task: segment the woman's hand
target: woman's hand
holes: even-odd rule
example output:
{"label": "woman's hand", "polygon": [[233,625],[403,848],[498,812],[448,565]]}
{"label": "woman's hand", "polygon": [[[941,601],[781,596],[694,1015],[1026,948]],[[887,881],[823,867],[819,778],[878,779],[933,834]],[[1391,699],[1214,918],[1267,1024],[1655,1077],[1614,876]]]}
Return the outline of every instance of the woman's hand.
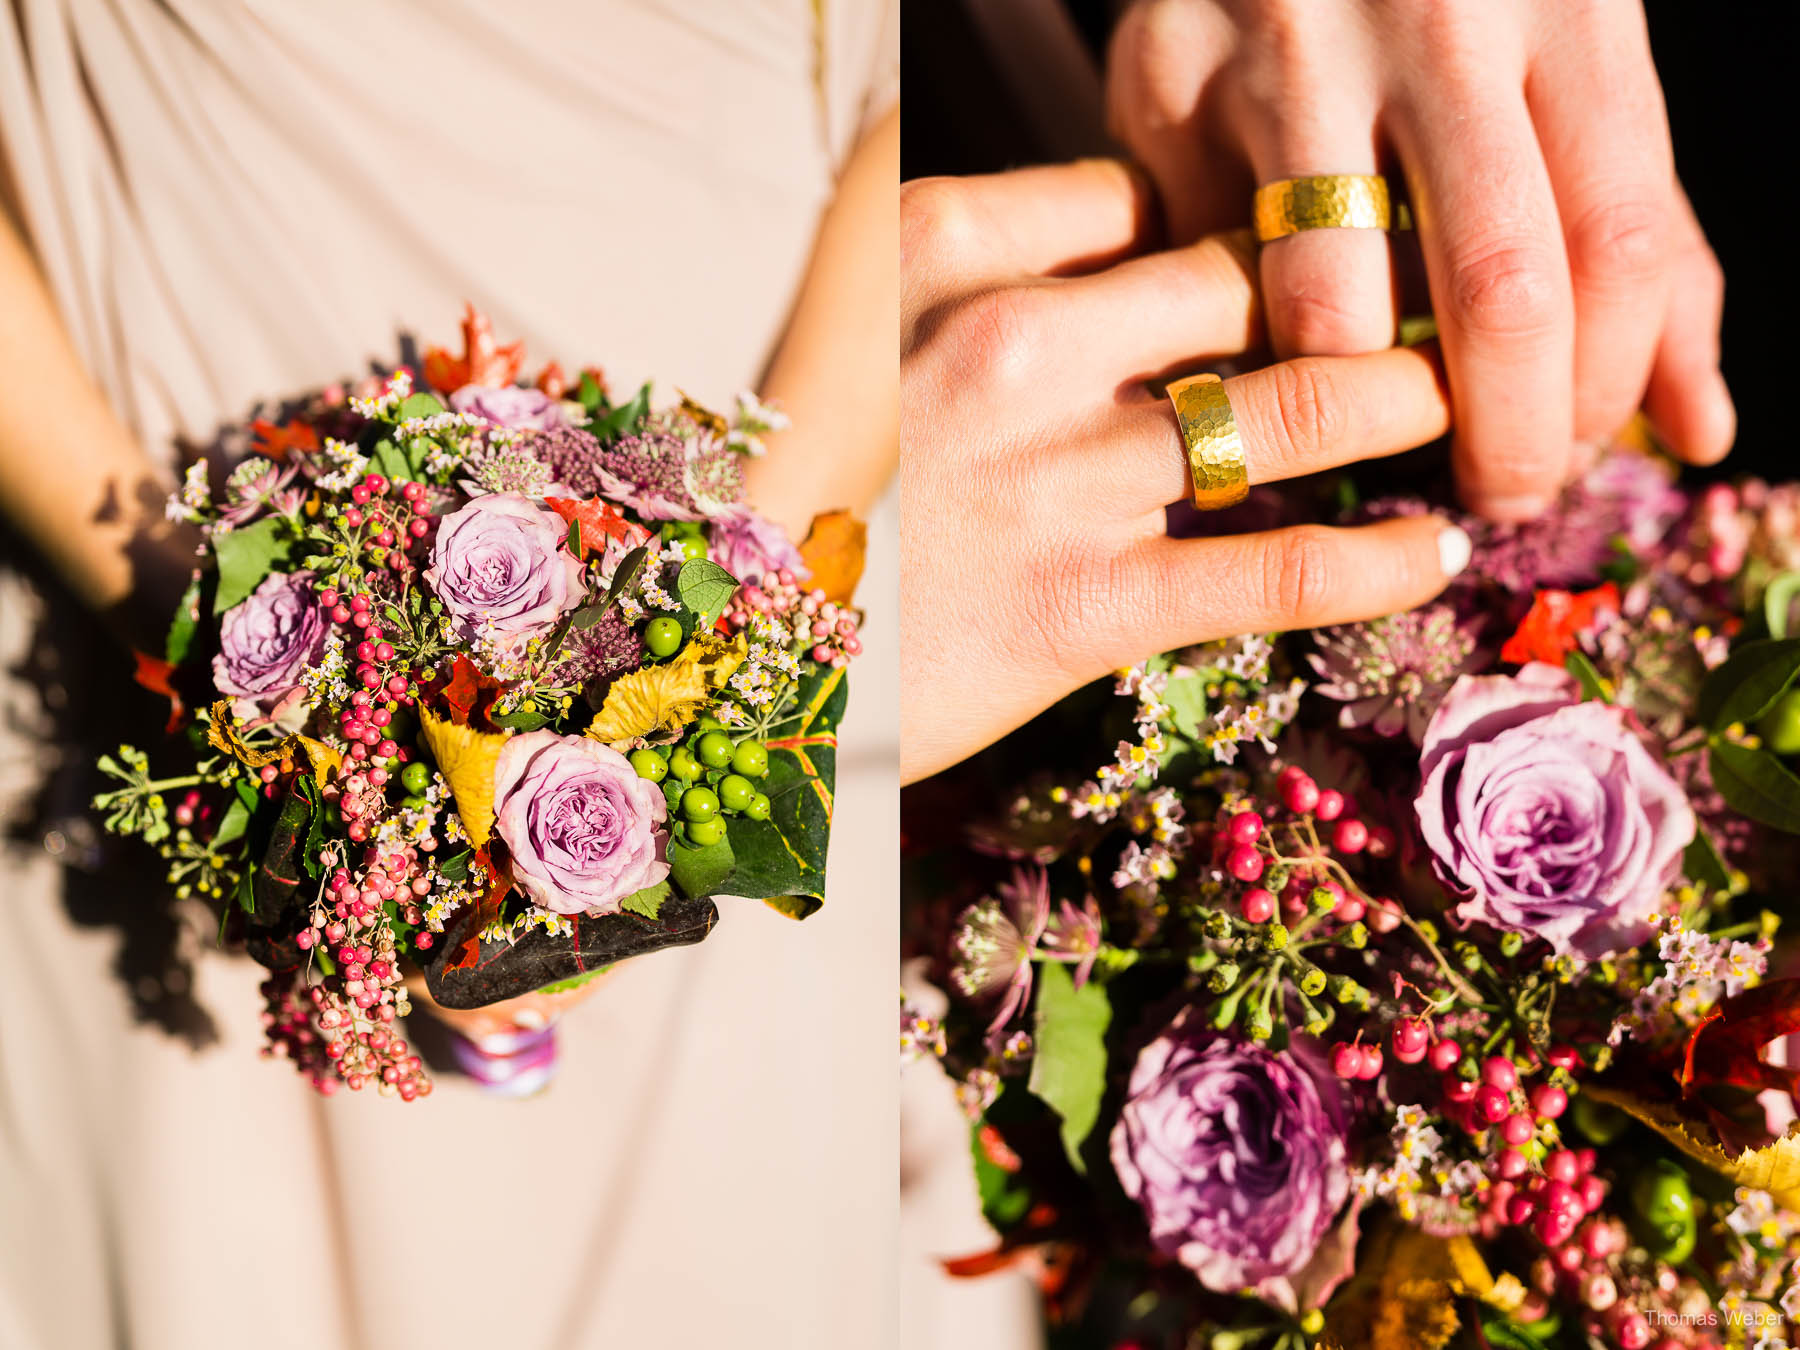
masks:
{"label": "woman's hand", "polygon": [[[1664,108],[1639,5],[1631,0],[1491,0],[1476,4],[1399,0],[1136,0],[1114,33],[1107,97],[1114,129],[1158,183],[1177,242],[1247,222],[1257,185],[1316,174],[1373,174],[1396,161],[1409,189],[1457,414],[1456,470],[1469,505],[1497,519],[1528,519],[1643,404],[1675,452],[1694,463],[1714,462],[1730,447],[1736,418],[1717,363],[1723,277],[1675,178]],[[1287,236],[1264,246],[1260,269],[1275,354],[1347,354],[1390,346],[1395,333],[1394,274],[1387,236],[1373,230],[1325,228]]]}
{"label": "woman's hand", "polygon": [[[1245,350],[1256,334],[1255,292],[1243,243],[1217,236],[1175,251],[1138,255],[1147,202],[1141,185],[1116,163],[1090,162],[971,179],[914,181],[902,189],[903,780],[912,781],[973,753],[1087,681],[1158,651],[1221,636],[1366,619],[1420,605],[1468,561],[1469,541],[1461,530],[1431,517],[1397,519],[1353,530],[1307,526],[1233,537],[1181,541],[1166,536],[1163,507],[1190,492],[1186,455],[1170,405],[1144,388],[1145,376]],[[1449,412],[1436,358],[1425,351],[1397,349],[1367,356],[1295,360],[1226,381],[1253,484],[1278,480],[1420,445],[1446,432]]]}

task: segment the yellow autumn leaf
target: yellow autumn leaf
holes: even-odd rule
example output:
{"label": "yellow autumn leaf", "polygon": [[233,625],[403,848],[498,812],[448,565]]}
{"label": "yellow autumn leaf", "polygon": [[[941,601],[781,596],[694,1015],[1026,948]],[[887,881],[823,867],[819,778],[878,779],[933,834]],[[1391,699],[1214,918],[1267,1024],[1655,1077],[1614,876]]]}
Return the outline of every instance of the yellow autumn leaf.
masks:
{"label": "yellow autumn leaf", "polygon": [[495,819],[494,794],[494,772],[497,759],[508,738],[505,734],[487,733],[437,717],[428,710],[420,709],[420,734],[449,786],[464,829],[475,848],[486,847]]}
{"label": "yellow autumn leaf", "polygon": [[331,746],[302,734],[297,734],[293,739],[304,752],[312,768],[316,784],[321,787],[325,786],[329,776],[341,767],[342,755]]}
{"label": "yellow autumn leaf", "polygon": [[1453,1299],[1471,1295],[1502,1311],[1517,1309],[1526,1292],[1522,1284],[1508,1272],[1494,1278],[1474,1242],[1466,1236],[1439,1238],[1397,1220],[1390,1220],[1373,1234],[1357,1275],[1338,1292],[1325,1311],[1326,1325],[1317,1344],[1330,1350],[1441,1350],[1455,1336],[1459,1323]]}
{"label": "yellow autumn leaf", "polygon": [[615,680],[585,735],[615,748],[640,737],[674,733],[695,719],[714,691],[723,686],[745,658],[746,648],[742,634],[729,642],[712,633],[695,633],[677,655],[667,662],[645,666]]}
{"label": "yellow autumn leaf", "polygon": [[1583,1088],[1589,1097],[1624,1112],[1656,1131],[1679,1149],[1739,1185],[1769,1192],[1780,1206],[1800,1210],[1800,1131],[1793,1132],[1760,1148],[1747,1148],[1734,1156],[1720,1145],[1709,1127],[1682,1114],[1671,1105],[1649,1101],[1599,1082]]}

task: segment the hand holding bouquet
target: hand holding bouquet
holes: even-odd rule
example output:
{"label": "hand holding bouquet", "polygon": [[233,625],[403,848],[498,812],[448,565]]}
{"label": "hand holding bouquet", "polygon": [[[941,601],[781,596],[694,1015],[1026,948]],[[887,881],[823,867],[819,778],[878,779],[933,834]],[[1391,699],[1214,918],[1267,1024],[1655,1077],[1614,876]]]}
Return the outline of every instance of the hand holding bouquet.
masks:
{"label": "hand holding bouquet", "polygon": [[570,383],[553,364],[529,387],[517,383],[523,350],[496,345],[483,318],[470,310],[463,355],[428,351],[420,389],[407,369],[350,391],[334,386],[246,429],[249,445],[213,492],[206,462],[194,464],[170,512],[202,527],[203,553],[160,658],[139,656],[139,680],[170,696],[180,768],[151,772],[150,756],[127,745],[99,766],[122,785],[97,797],[108,828],[158,847],[177,893],[221,902],[221,937],[240,936],[268,970],[268,1042],[323,1091],[373,1084],[409,1100],[431,1088],[397,1020],[410,1010],[405,976],[416,965],[438,1003],[461,1009],[581,983],[625,957],[703,939],[717,920],[716,894],[758,897],[799,918],[821,903],[846,664],[861,650],[851,593],[860,567],[860,526],[824,516],[803,551],[742,501],[742,461],[782,419],[746,394],[731,421],[690,401],[653,409],[648,386],[616,405],[596,370]]}

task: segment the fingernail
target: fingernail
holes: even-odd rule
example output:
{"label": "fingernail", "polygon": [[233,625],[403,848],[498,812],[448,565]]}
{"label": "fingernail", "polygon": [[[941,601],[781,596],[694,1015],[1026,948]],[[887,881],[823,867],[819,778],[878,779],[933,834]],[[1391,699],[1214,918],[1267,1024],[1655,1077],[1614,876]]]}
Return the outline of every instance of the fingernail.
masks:
{"label": "fingernail", "polygon": [[1474,504],[1478,514],[1497,521],[1514,523],[1537,518],[1546,511],[1550,504],[1547,498],[1531,495],[1482,497]]}
{"label": "fingernail", "polygon": [[1437,547],[1442,573],[1447,578],[1455,577],[1465,569],[1472,557],[1472,542],[1469,535],[1461,528],[1452,524],[1444,527],[1437,536]]}
{"label": "fingernail", "polygon": [[534,1031],[543,1029],[549,1023],[544,1013],[534,1008],[527,1007],[516,1010],[513,1015],[513,1021],[516,1027]]}

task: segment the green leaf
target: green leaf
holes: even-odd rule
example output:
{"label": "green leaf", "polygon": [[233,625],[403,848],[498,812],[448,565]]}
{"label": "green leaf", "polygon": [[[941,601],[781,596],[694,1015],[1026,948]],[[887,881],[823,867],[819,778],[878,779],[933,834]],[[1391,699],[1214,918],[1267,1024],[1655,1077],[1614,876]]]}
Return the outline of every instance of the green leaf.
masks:
{"label": "green leaf", "polygon": [[631,431],[649,414],[651,386],[647,381],[630,402],[611,410],[597,420],[590,422],[587,430],[603,441],[609,441]]}
{"label": "green leaf", "polygon": [[253,880],[254,869],[247,866],[239,878],[234,897],[236,903],[246,914],[255,915],[256,903]]}
{"label": "green leaf", "polygon": [[1794,600],[1800,593],[1800,572],[1790,571],[1779,574],[1769,583],[1764,596],[1764,606],[1767,623],[1772,637],[1776,639],[1785,639],[1788,635],[1788,616]]}
{"label": "green leaf", "polygon": [[1720,731],[1734,724],[1752,725],[1800,675],[1800,638],[1761,640],[1743,644],[1722,664],[1709,673],[1701,687],[1696,706],[1696,719],[1711,730]]}
{"label": "green leaf", "polygon": [[586,630],[596,626],[606,613],[606,605],[602,603],[588,606],[574,612],[569,625],[574,629]]}
{"label": "green leaf", "polygon": [[576,399],[591,416],[597,412],[603,401],[604,396],[600,385],[591,372],[583,371],[580,382],[576,391]]}
{"label": "green leaf", "polygon": [[506,713],[489,715],[489,720],[497,727],[518,732],[529,732],[541,729],[549,724],[551,719],[534,704],[529,703]]}
{"label": "green leaf", "polygon": [[672,840],[667,848],[671,879],[685,895],[696,898],[720,894],[737,863],[729,834],[714,844],[698,848],[686,846]]}
{"label": "green leaf", "polygon": [[1200,676],[1188,676],[1169,680],[1163,695],[1165,703],[1170,707],[1174,724],[1177,731],[1192,741],[1202,738],[1204,725],[1211,717],[1206,692],[1206,680]]}
{"label": "green leaf", "polygon": [[536,994],[553,995],[572,991],[607,973],[613,968],[610,964],[595,970],[588,971],[566,979],[558,980],[537,989]]}
{"label": "green leaf", "polygon": [[1709,766],[1712,778],[1729,805],[1743,814],[1784,832],[1800,834],[1800,780],[1768,752],[1716,739],[1709,747]]}
{"label": "green leaf", "polygon": [[286,564],[293,542],[286,532],[284,518],[270,516],[246,527],[213,535],[212,546],[218,567],[219,581],[213,607],[214,615],[222,615],[245,599],[265,578],[278,570],[278,564]]}
{"label": "green leaf", "polygon": [[678,575],[677,588],[680,599],[686,607],[709,621],[721,614],[730,602],[738,587],[737,579],[723,567],[709,559],[692,559],[683,564]]}
{"label": "green leaf", "polygon": [[1580,683],[1584,698],[1607,702],[1611,701],[1609,687],[1589,657],[1579,649],[1572,649],[1565,658],[1565,669]]}
{"label": "green leaf", "polygon": [[395,414],[395,421],[401,421],[432,416],[445,412],[445,407],[432,393],[420,391],[412,394],[399,404]]}
{"label": "green leaf", "polygon": [[577,559],[582,558],[581,545],[582,538],[580,520],[571,520],[565,541],[565,546],[569,553]]}
{"label": "green leaf", "polygon": [[978,1123],[971,1128],[970,1148],[983,1216],[992,1227],[1003,1233],[1024,1218],[1031,1205],[1031,1194],[1017,1172],[1009,1172],[991,1160],[982,1142],[982,1125]]}
{"label": "green leaf", "polygon": [[182,594],[165,639],[165,658],[172,666],[180,666],[190,651],[198,628],[203,574],[197,570]]}
{"label": "green leaf", "polygon": [[1693,840],[1684,852],[1683,872],[1687,878],[1717,892],[1727,892],[1730,886],[1729,872],[1717,848],[1703,826],[1698,826]]}
{"label": "green leaf", "polygon": [[309,877],[317,879],[324,871],[320,856],[328,838],[327,813],[315,782],[306,776],[298,779],[300,794],[312,809],[305,835],[301,861]]}
{"label": "green leaf", "polygon": [[450,857],[440,864],[438,871],[446,880],[454,882],[466,880],[469,874],[472,851],[465,849]]}
{"label": "green leaf", "polygon": [[250,812],[241,799],[234,798],[230,803],[211,842],[214,848],[222,848],[243,838],[250,819]]}
{"label": "green leaf", "polygon": [[420,476],[420,465],[411,454],[404,450],[391,438],[382,438],[369,451],[370,466],[392,480],[412,479]]}
{"label": "green leaf", "polygon": [[630,551],[621,561],[615,570],[613,578],[601,603],[602,610],[610,606],[636,582],[648,560],[650,552],[648,546],[640,546]]}
{"label": "green leaf", "polygon": [[1076,991],[1069,971],[1062,963],[1043,963],[1037,969],[1038,988],[1034,1029],[1035,1051],[1028,1088],[1062,1118],[1061,1138],[1076,1172],[1086,1173],[1080,1149],[1097,1122],[1105,1090],[1107,1056],[1105,1037],[1112,1011],[1104,985],[1092,980]]}
{"label": "green leaf", "polygon": [[663,881],[624,898],[620,903],[623,910],[653,920],[658,919],[663,902],[672,893],[669,881]]}

